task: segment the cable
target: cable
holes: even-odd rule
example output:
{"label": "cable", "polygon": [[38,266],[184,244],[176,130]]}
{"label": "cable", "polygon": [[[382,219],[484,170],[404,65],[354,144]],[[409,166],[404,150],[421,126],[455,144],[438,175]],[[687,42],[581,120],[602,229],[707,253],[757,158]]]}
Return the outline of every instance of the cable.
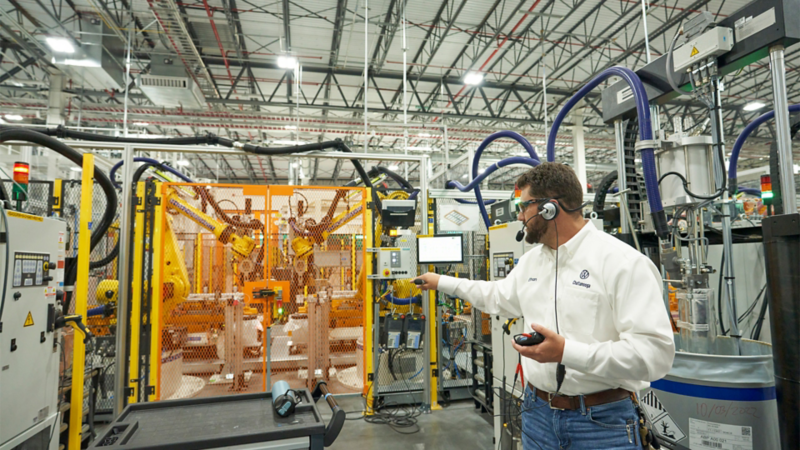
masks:
{"label": "cable", "polygon": [[720,325],[720,330],[723,336],[727,336],[728,330],[725,330],[723,319],[722,310],[722,298],[724,292],[722,288],[722,280],[724,276],[724,272],[723,268],[725,263],[726,254],[723,248],[721,259],[720,266],[720,273],[718,283],[718,297],[717,295],[718,302],[718,306],[717,310],[718,314],[718,318]]}
{"label": "cable", "polygon": [[0,324],[2,319],[6,296],[8,275],[10,260],[10,238],[9,240],[10,233],[5,206],[1,201],[0,203],[0,215],[2,215],[3,225],[6,234],[5,249],[5,262],[3,267],[5,272],[3,275],[2,296],[0,298]]}
{"label": "cable", "polygon": [[[558,298],[557,294],[558,280],[559,254],[559,238],[557,226],[557,222],[553,221],[556,237],[556,252],[554,293],[555,303],[555,313],[556,333],[560,335],[558,316],[558,306],[557,308]],[[556,376],[557,386],[555,395],[558,395],[562,386],[566,373],[566,368],[561,362],[557,366]]]}
{"label": "cable", "polygon": [[764,302],[762,303],[761,310],[753,330],[751,330],[751,339],[755,340],[759,340],[762,328],[763,323],[769,303],[769,298],[770,294],[769,290],[766,289]]}
{"label": "cable", "polygon": [[[676,176],[680,178],[682,182],[684,191],[691,196],[698,199],[707,200],[713,200],[719,198],[725,192],[727,182],[723,181],[722,185],[714,195],[708,196],[699,195],[694,193],[689,190],[688,186],[688,182],[686,178],[681,174],[677,172],[667,172],[661,176],[658,180],[659,186],[663,180],[663,179],[671,175]],[[722,168],[724,174],[724,162]]]}
{"label": "cable", "polygon": [[765,284],[760,291],[753,303],[748,308],[737,320],[738,323],[741,323],[748,315],[752,313],[765,291],[767,286],[765,282]]}
{"label": "cable", "polygon": [[674,47],[677,41],[678,37],[682,34],[683,30],[682,25],[680,25],[677,30],[670,44],[667,54],[666,67],[665,65],[666,77],[668,82],[671,88],[681,96],[687,94],[679,88],[672,77],[674,70],[673,57]]}

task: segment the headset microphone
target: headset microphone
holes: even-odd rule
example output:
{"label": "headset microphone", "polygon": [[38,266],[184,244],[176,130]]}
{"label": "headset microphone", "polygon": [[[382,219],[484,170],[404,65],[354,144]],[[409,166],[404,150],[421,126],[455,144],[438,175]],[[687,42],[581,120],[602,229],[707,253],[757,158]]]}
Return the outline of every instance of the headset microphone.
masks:
{"label": "headset microphone", "polygon": [[541,213],[538,213],[523,222],[523,225],[516,235],[516,241],[521,243],[525,236],[525,228],[528,222],[529,221],[538,216]]}

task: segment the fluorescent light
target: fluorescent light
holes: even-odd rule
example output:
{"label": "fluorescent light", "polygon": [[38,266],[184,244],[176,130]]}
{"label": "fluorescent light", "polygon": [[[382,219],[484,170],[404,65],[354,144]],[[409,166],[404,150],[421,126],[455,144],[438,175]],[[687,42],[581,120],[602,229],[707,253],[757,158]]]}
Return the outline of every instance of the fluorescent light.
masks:
{"label": "fluorescent light", "polygon": [[278,56],[278,66],[282,69],[294,69],[297,65],[297,59],[293,57],[289,56]]}
{"label": "fluorescent light", "polygon": [[150,125],[149,123],[145,122],[134,122],[133,124],[134,126],[138,126],[145,127]]}
{"label": "fluorescent light", "polygon": [[540,140],[536,141],[535,140],[535,144],[544,144],[547,142]]}
{"label": "fluorescent light", "polygon": [[463,176],[462,174],[462,179],[468,179],[469,177],[469,175],[468,174],[464,174]]}
{"label": "fluorescent light", "polygon": [[407,150],[412,151],[432,151],[432,148],[430,147],[407,147]]}
{"label": "fluorescent light", "polygon": [[71,167],[70,170],[74,172],[82,172],[82,168],[80,167]]}
{"label": "fluorescent light", "polygon": [[485,172],[486,170],[485,166],[484,168],[479,169],[478,174],[481,174]]}
{"label": "fluorescent light", "polygon": [[399,169],[399,166],[393,164],[388,167],[388,170],[394,171]]}
{"label": "fluorescent light", "polygon": [[272,142],[274,143],[272,144],[281,145],[303,145],[307,143],[303,141],[285,140],[276,140]]}
{"label": "fluorescent light", "polygon": [[96,68],[101,66],[99,61],[93,60],[88,58],[80,59],[71,59],[67,58],[62,61],[57,61],[56,58],[53,58],[52,61],[54,63],[71,66],[88,67]]}
{"label": "fluorescent light", "polygon": [[45,40],[48,46],[54,51],[60,53],[66,53],[70,54],[75,52],[75,48],[70,40],[62,37],[47,37]]}
{"label": "fluorescent light", "polygon": [[3,117],[7,120],[15,121],[19,121],[23,120],[23,117],[21,115],[13,114],[7,114]]}
{"label": "fluorescent light", "polygon": [[284,128],[288,130],[296,130],[297,128],[297,126],[291,125],[285,125],[285,127]]}
{"label": "fluorescent light", "polygon": [[464,79],[464,83],[468,85],[479,85],[483,80],[483,75],[479,73],[474,72],[471,72],[467,73]]}
{"label": "fluorescent light", "polygon": [[176,165],[181,166],[188,166],[192,164],[187,160],[183,159],[175,162]]}
{"label": "fluorescent light", "polygon": [[418,133],[418,137],[425,138],[429,138],[432,136],[428,133],[420,133],[419,135]]}
{"label": "fluorescent light", "polygon": [[294,168],[298,168],[299,166],[299,162],[294,162],[290,165]]}
{"label": "fluorescent light", "polygon": [[747,104],[743,107],[743,110],[748,111],[755,111],[760,109],[766,106],[763,102],[758,101],[754,101]]}

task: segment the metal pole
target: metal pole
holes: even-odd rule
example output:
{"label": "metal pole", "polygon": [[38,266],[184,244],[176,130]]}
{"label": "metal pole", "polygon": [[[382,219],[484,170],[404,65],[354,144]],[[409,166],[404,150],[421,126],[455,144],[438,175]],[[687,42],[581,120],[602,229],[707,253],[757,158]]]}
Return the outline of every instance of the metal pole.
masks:
{"label": "metal pole", "polygon": [[[616,150],[617,149],[618,178],[617,182],[619,191],[622,192],[627,189],[627,183],[625,167],[624,148],[624,133],[622,121],[617,119],[614,123]],[[626,216],[624,214],[620,214],[620,227],[622,235],[630,232],[630,226]],[[621,196],[619,201],[625,201],[625,198]]]}
{"label": "metal pole", "polygon": [[368,0],[365,0],[364,17],[365,28],[364,33],[365,42],[364,49],[365,60],[364,65],[364,153],[368,153],[369,149],[368,124],[368,71],[369,67],[368,50]]}
{"label": "metal pole", "polygon": [[[432,346],[431,331],[430,325],[424,334],[424,345],[423,358],[424,372],[423,410],[430,411],[432,405],[431,382],[431,371],[432,367],[430,367]],[[420,207],[422,211],[421,230],[421,234],[426,235],[432,232],[429,227],[428,212],[428,191],[426,188],[428,181],[428,174],[425,168],[429,159],[428,155],[421,155],[419,175],[420,179]],[[422,295],[422,308],[424,312],[430,313],[430,295]],[[435,317],[431,318],[435,320]]]}
{"label": "metal pole", "polygon": [[[404,132],[403,136],[404,144],[404,154],[408,155],[408,137],[407,98],[407,51],[406,28],[406,10],[407,2],[405,2],[403,8],[402,17],[403,27],[402,31],[403,45],[403,126]],[[404,162],[404,177],[408,180],[408,162]]]}
{"label": "metal pole", "polygon": [[791,144],[785,71],[784,46],[776,45],[770,48],[770,66],[773,84],[774,106],[780,170],[780,181],[784,214],[793,214],[797,212],[796,194],[793,167],[793,157]]}
{"label": "metal pole", "polygon": [[132,201],[133,149],[131,145],[124,145],[123,157],[123,183],[122,207],[120,217],[121,230],[118,263],[119,286],[118,291],[116,345],[114,399],[114,417],[119,416],[125,406],[125,389],[128,385],[127,360],[128,362],[127,348],[128,308],[129,292],[131,288],[130,265],[130,251],[133,223],[134,217],[130,215]]}
{"label": "metal pole", "polygon": [[[131,43],[133,39],[132,33],[135,27],[135,21],[133,20],[132,9],[131,10],[131,23],[127,26],[129,27],[127,47],[126,70],[124,104],[124,116],[123,120],[124,132],[124,136],[128,137],[128,101],[130,81],[131,55]],[[131,6],[132,8],[133,2],[132,1]]]}
{"label": "metal pole", "polygon": [[[134,217],[130,215],[132,190],[133,165],[133,151],[131,145],[124,145],[124,166],[122,208],[120,216],[120,247],[118,257],[118,293],[115,366],[114,404],[113,413],[115,418],[120,415],[125,406],[125,390],[128,385],[128,356],[127,352],[128,308],[129,292],[131,288],[130,265],[130,247],[132,242],[131,235]],[[129,27],[126,64],[126,80],[124,104],[124,136],[128,136],[128,107],[127,109],[130,80],[132,34],[135,27],[132,12]]]}
{"label": "metal pole", "polygon": [[445,188],[445,185],[450,178],[449,145],[448,133],[448,129],[446,124],[444,124],[443,129],[443,136],[445,155],[445,178],[443,181],[443,188]]}
{"label": "metal pole", "polygon": [[646,54],[646,60],[648,65],[651,62],[650,51],[648,32],[647,23],[647,17],[646,13],[647,9],[645,0],[642,0],[643,29],[645,42]]}
{"label": "metal pole", "polygon": [[[543,60],[542,65],[543,75],[542,81],[543,91],[543,108],[544,130],[544,141],[547,142],[549,133],[548,126],[547,101],[547,82],[546,78],[547,74],[546,69],[546,63]],[[543,55],[542,58],[544,60],[545,55]]]}

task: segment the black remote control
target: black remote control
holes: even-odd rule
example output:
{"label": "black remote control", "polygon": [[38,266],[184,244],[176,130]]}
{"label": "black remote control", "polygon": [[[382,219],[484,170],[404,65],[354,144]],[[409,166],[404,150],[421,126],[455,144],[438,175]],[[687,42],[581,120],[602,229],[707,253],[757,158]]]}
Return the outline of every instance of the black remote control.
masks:
{"label": "black remote control", "polygon": [[544,341],[545,337],[535,331],[531,331],[530,333],[519,334],[514,336],[514,339],[517,345],[524,346],[530,346],[537,345]]}
{"label": "black remote control", "polygon": [[412,282],[416,285],[421,285],[425,284],[425,281],[422,279],[416,279]]}

